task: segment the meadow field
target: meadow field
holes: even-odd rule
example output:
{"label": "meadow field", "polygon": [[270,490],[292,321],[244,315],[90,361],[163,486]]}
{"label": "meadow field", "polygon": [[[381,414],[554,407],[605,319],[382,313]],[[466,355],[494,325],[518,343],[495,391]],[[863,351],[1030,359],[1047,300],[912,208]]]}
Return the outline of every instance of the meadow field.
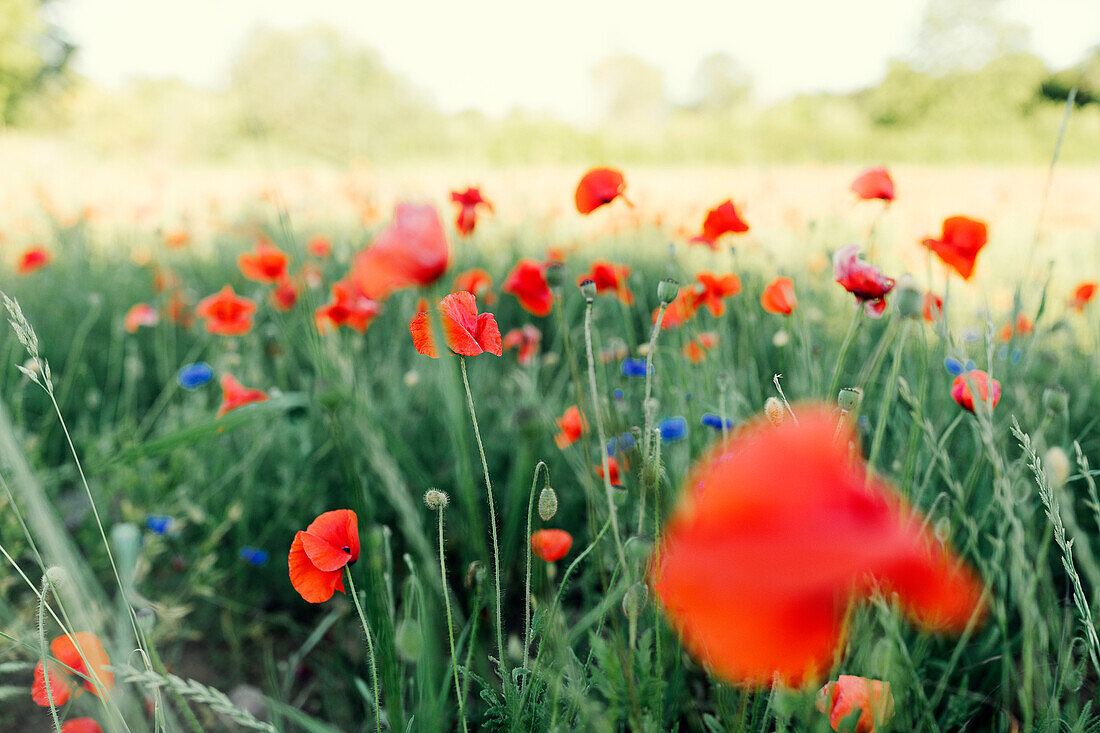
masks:
{"label": "meadow field", "polygon": [[[634,730],[769,731],[1099,731],[1100,498],[1097,493],[1100,317],[1092,300],[1100,274],[1100,171],[1094,166],[889,166],[890,190],[852,189],[861,165],[621,167],[624,182],[591,179],[584,167],[393,166],[205,167],[150,156],[100,161],[53,143],[8,136],[0,144],[0,284],[11,326],[0,334],[0,729],[110,731]],[[491,205],[468,203],[472,223],[451,197],[473,185]]]}

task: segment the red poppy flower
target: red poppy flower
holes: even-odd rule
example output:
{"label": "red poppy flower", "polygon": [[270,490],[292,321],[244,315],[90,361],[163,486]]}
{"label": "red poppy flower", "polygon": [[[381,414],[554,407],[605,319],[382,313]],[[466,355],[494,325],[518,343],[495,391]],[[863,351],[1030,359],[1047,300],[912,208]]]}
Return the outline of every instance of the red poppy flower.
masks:
{"label": "red poppy flower", "polygon": [[530,259],[521,259],[509,274],[504,282],[502,290],[515,296],[523,308],[534,315],[542,317],[550,313],[553,303],[553,296],[545,277],[545,273],[547,265]]}
{"label": "red poppy flower", "polygon": [[352,285],[363,295],[372,300],[380,301],[396,290],[408,287],[430,285],[440,278],[448,267],[450,254],[445,232],[436,208],[431,205],[398,204],[395,210],[393,222],[375,238],[371,245],[356,255],[349,278]]}
{"label": "red poppy flower", "polygon": [[249,299],[237,296],[231,286],[227,285],[221,291],[200,301],[195,312],[200,317],[206,319],[206,328],[210,333],[230,336],[241,335],[251,330],[253,317],[257,306]]}
{"label": "red poppy flower", "polygon": [[163,309],[165,317],[169,320],[180,325],[184,328],[188,329],[193,325],[194,315],[189,307],[189,301],[181,291],[177,290],[170,293],[164,304]]}
{"label": "red poppy flower", "polygon": [[977,578],[925,529],[921,517],[909,509],[890,487],[869,476],[857,450],[848,447],[857,438],[847,421],[838,422],[834,408],[810,405],[798,410],[799,422],[787,421],[774,425],[762,417],[736,433],[695,466],[653,557],[651,582],[667,614],[688,649],[720,678],[735,684],[769,685],[776,677],[780,683],[796,687],[828,671],[841,647],[849,605],[879,590],[896,595],[910,616],[933,631],[962,630],[978,610],[983,590]]}
{"label": "red poppy flower", "polygon": [[687,359],[693,363],[699,363],[706,358],[706,352],[710,350],[717,342],[717,334],[713,332],[703,332],[695,339],[684,345],[682,352]]}
{"label": "red poppy flower", "polygon": [[357,293],[351,285],[343,280],[332,285],[331,290],[332,296],[329,302],[315,310],[315,322],[319,331],[323,334],[345,325],[360,333],[364,333],[372,320],[381,310],[378,303]]}
{"label": "red poppy flower", "polygon": [[[475,298],[471,292],[461,291],[446,296],[438,305],[444,334],[447,344],[455,354],[473,357],[482,353],[490,353],[500,357],[503,353],[501,335],[493,313],[478,314]],[[423,311],[417,314],[409,325],[414,346],[419,353],[435,358],[439,356],[434,343],[428,313]]]}
{"label": "red poppy flower", "polygon": [[961,407],[973,413],[975,412],[975,397],[972,388],[977,392],[977,403],[988,403],[991,409],[996,406],[1001,396],[1001,386],[998,380],[992,378],[985,371],[976,369],[957,376],[953,381],[951,389],[951,396]]}
{"label": "red poppy flower", "polygon": [[493,204],[483,197],[479,188],[469,187],[464,191],[451,191],[451,201],[459,205],[459,209],[456,221],[456,228],[462,236],[469,235],[475,228],[477,217],[477,205],[484,205],[489,211],[493,211]]}
{"label": "red poppy flower", "polygon": [[797,299],[795,295],[792,279],[785,277],[778,277],[766,286],[761,297],[761,303],[764,310],[768,313],[790,315],[797,305]]}
{"label": "red poppy flower", "polygon": [[344,567],[357,561],[360,551],[360,543],[357,525],[357,516],[353,511],[345,509],[325,512],[319,516],[303,531],[297,532],[289,553],[289,575],[292,585],[307,602],[319,603],[329,600],[337,589],[343,593],[342,571]]}
{"label": "red poppy flower", "polygon": [[[101,641],[92,632],[77,632],[72,635],[63,635],[52,640],[50,647],[51,656],[61,664],[50,661],[48,668],[50,692],[54,706],[63,705],[82,691],[81,686],[99,696],[96,683],[107,689],[113,688],[114,676],[109,670],[110,661]],[[43,707],[49,706],[50,702],[46,688],[46,675],[41,661],[35,667],[32,694],[33,701]],[[79,674],[80,678],[74,677],[70,669]]]}
{"label": "red poppy flower", "polygon": [[592,262],[589,272],[577,278],[578,285],[589,279],[596,285],[597,293],[613,292],[622,302],[628,305],[634,303],[634,296],[625,284],[631,272],[629,265],[617,264],[602,260]]}
{"label": "red poppy flower", "polygon": [[[609,479],[612,486],[622,486],[622,478],[620,466],[617,460],[613,457],[608,457],[608,469]],[[603,480],[604,476],[604,472],[602,462],[594,466],[594,472],[599,479]]]}
{"label": "red poppy flower", "polygon": [[326,237],[318,235],[310,239],[307,245],[307,250],[310,255],[317,258],[326,258],[330,256],[332,248],[330,240]]}
{"label": "red poppy flower", "polygon": [[26,250],[20,255],[16,265],[16,269],[19,274],[24,275],[31,273],[45,266],[51,262],[52,258],[50,251],[40,245]]}
{"label": "red poppy flower", "polygon": [[159,321],[159,315],[156,309],[145,303],[138,303],[131,307],[128,311],[124,319],[124,327],[127,332],[132,333],[136,333],[139,328],[143,326],[148,327],[154,327]]}
{"label": "red poppy flower", "polygon": [[262,390],[246,388],[235,378],[230,374],[224,374],[220,381],[223,393],[223,399],[216,416],[221,417],[230,411],[251,403],[262,402],[269,399],[268,395]]}
{"label": "red poppy flower", "polygon": [[942,318],[944,304],[941,297],[928,291],[925,295],[922,315],[925,321],[930,322],[934,322]]}
{"label": "red poppy flower", "polygon": [[851,244],[834,253],[834,279],[856,297],[859,302],[863,303],[868,316],[879,317],[884,311],[886,306],[885,295],[893,289],[896,280],[884,276],[878,268],[858,259],[860,245]]}
{"label": "red poppy flower", "polygon": [[509,351],[513,348],[517,349],[517,361],[522,367],[531,363],[537,355],[541,340],[541,333],[538,328],[530,324],[526,324],[520,329],[513,329],[503,336],[502,347],[504,351]]}
{"label": "red poppy flower", "polygon": [[890,683],[851,675],[840,675],[837,681],[826,683],[818,693],[815,704],[816,710],[829,714],[830,724],[834,731],[840,731],[840,724],[850,717],[854,717],[856,710],[860,711],[854,730],[850,728],[845,728],[852,733],[875,733],[877,725],[885,725],[894,715],[894,704]]}
{"label": "red poppy flower", "polygon": [[298,294],[298,290],[295,284],[288,276],[284,275],[277,283],[275,288],[271,292],[271,301],[276,310],[283,311],[288,311],[292,309],[297,302]]}
{"label": "red poppy flower", "polygon": [[[675,299],[668,304],[661,322],[661,328],[665,329],[678,327],[694,318],[701,304],[699,291],[695,286],[681,288]],[[651,321],[656,324],[660,309],[658,308],[653,310]]]}
{"label": "red poppy flower", "polygon": [[628,205],[633,205],[624,197],[625,181],[621,172],[611,168],[594,168],[585,173],[581,179],[575,192],[575,204],[579,213],[586,215],[621,196]]}
{"label": "red poppy flower", "polygon": [[173,249],[177,249],[185,247],[190,242],[190,236],[186,229],[177,229],[169,230],[164,233],[164,242],[166,247]]}
{"label": "red poppy flower", "polygon": [[1073,296],[1069,302],[1069,306],[1080,313],[1088,303],[1092,300],[1096,293],[1098,288],[1098,283],[1094,282],[1083,282],[1075,288]]}
{"label": "red poppy flower", "polygon": [[879,199],[889,203],[895,199],[895,187],[892,179],[885,167],[877,167],[865,170],[852,183],[850,188],[860,199],[867,200]]}
{"label": "red poppy flower", "polygon": [[1011,341],[1014,336],[1024,336],[1032,334],[1034,330],[1034,323],[1024,313],[1018,313],[1015,323],[1006,323],[1000,330],[998,334],[1000,340],[1006,342]]}
{"label": "red poppy flower", "polygon": [[702,233],[692,238],[691,243],[704,243],[713,250],[717,250],[717,241],[721,235],[728,233],[743,233],[749,231],[749,226],[739,215],[731,199],[728,199],[708,212],[704,220]]}
{"label": "red poppy flower", "polygon": [[560,529],[542,529],[531,534],[531,546],[535,555],[547,562],[554,562],[565,556],[569,551],[572,545],[572,536],[567,532]]}
{"label": "red poppy flower", "polygon": [[953,216],[944,220],[942,234],[939,239],[925,238],[922,244],[936,254],[944,264],[954,269],[965,280],[969,280],[973,272],[977,255],[987,242],[987,225],[983,222],[963,216]]}
{"label": "red poppy flower", "polygon": [[457,275],[453,285],[453,291],[467,291],[482,299],[485,304],[491,304],[495,302],[496,296],[491,289],[492,283],[491,276],[482,268],[473,268]]}
{"label": "red poppy flower", "polygon": [[288,257],[283,251],[268,242],[261,240],[256,242],[253,253],[242,253],[238,258],[238,266],[244,276],[251,280],[266,283],[275,283],[286,276]]}
{"label": "red poppy flower", "polygon": [[738,294],[741,289],[741,283],[739,277],[735,274],[716,275],[708,272],[700,272],[696,277],[699,287],[696,294],[697,302],[696,307],[705,306],[714,316],[719,317],[723,315],[725,311],[723,299]]}
{"label": "red poppy flower", "polygon": [[557,421],[559,432],[555,437],[555,443],[559,449],[563,449],[577,441],[589,429],[576,404],[568,408]]}
{"label": "red poppy flower", "polygon": [[74,718],[67,721],[61,725],[61,733],[103,733],[102,729],[94,719],[87,717]]}

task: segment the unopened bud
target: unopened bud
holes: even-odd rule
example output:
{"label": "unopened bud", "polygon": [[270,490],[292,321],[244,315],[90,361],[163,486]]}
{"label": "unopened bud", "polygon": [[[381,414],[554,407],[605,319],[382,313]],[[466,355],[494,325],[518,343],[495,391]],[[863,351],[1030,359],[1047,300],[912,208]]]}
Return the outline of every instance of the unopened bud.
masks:
{"label": "unopened bud", "polygon": [[626,540],[624,544],[624,549],[627,555],[632,559],[640,562],[644,562],[651,556],[653,549],[653,543],[647,538],[637,536],[633,536]]}
{"label": "unopened bud", "polygon": [[45,571],[45,576],[49,584],[56,590],[64,587],[68,579],[67,571],[63,567],[57,566],[51,566]]}
{"label": "unopened bud", "polygon": [[552,290],[557,291],[560,289],[564,281],[564,267],[563,263],[555,261],[547,264],[544,276],[548,285]]}
{"label": "unopened bud", "polygon": [[1050,484],[1053,488],[1059,488],[1064,486],[1070,474],[1071,466],[1070,460],[1065,451],[1061,448],[1056,446],[1047,450],[1042,459],[1042,463],[1045,468],[1047,477]]}
{"label": "unopened bud", "polygon": [[430,489],[425,493],[424,498],[425,503],[430,509],[435,510],[445,509],[448,505],[449,501],[448,495],[444,492],[434,489]]}
{"label": "unopened bud", "polygon": [[465,582],[465,587],[472,588],[475,583],[479,584],[483,582],[487,576],[487,572],[484,566],[478,561],[473,561],[468,567]]}
{"label": "unopened bud", "polygon": [[726,372],[720,372],[716,378],[717,386],[720,392],[726,392],[729,388],[731,384],[731,376]]}
{"label": "unopened bud", "polygon": [[580,283],[580,289],[582,294],[588,302],[592,302],[597,294],[597,288],[595,282],[589,278]]}
{"label": "unopened bud", "polygon": [[538,504],[538,510],[540,518],[544,521],[548,521],[556,515],[558,508],[558,500],[555,492],[552,487],[546,486],[540,494]]}
{"label": "unopened bud", "polygon": [[679,288],[679,284],[676,280],[669,278],[661,280],[658,284],[657,290],[658,298],[661,303],[667,305],[675,299],[678,293]]}
{"label": "unopened bud", "polygon": [[838,396],[838,404],[842,410],[849,412],[856,410],[860,407],[863,395],[863,390],[854,387],[841,389]]}
{"label": "unopened bud", "polygon": [[648,599],[648,587],[644,584],[640,582],[636,582],[628,588],[622,599],[622,608],[625,615],[631,619],[636,619],[644,612]]}
{"label": "unopened bud", "polygon": [[900,313],[903,317],[917,319],[922,318],[924,309],[924,293],[918,289],[914,280],[909,274],[901,276],[894,291],[897,305]]}
{"label": "unopened bud", "polygon": [[419,624],[406,618],[397,627],[395,635],[395,647],[400,657],[407,662],[416,662],[420,657],[423,647],[423,636]]}
{"label": "unopened bud", "polygon": [[1042,403],[1045,409],[1050,413],[1062,413],[1068,408],[1068,394],[1066,390],[1059,386],[1050,386],[1045,388],[1042,397]]}
{"label": "unopened bud", "polygon": [[785,418],[785,409],[782,402],[777,397],[769,397],[766,401],[764,407],[765,414],[770,422],[775,425],[781,424]]}

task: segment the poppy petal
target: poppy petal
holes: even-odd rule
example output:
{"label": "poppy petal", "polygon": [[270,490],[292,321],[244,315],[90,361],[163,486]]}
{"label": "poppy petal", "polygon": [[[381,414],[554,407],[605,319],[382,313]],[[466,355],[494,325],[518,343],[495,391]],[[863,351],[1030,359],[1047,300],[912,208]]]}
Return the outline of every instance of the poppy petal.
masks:
{"label": "poppy petal", "polygon": [[305,533],[299,532],[292,544],[288,558],[289,568],[289,575],[292,585],[305,600],[312,603],[321,603],[330,599],[337,588],[343,590],[341,572],[327,572],[319,570],[309,559],[306,553],[300,536]]}

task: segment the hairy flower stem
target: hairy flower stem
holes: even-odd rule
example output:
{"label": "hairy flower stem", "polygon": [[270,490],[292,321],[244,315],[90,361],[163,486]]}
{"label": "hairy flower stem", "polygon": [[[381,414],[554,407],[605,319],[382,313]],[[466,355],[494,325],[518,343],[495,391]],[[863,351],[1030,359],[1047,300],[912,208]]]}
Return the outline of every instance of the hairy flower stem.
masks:
{"label": "hairy flower stem", "polygon": [[841,346],[834,371],[826,397],[831,400],[836,399],[844,364],[848,353],[854,340],[854,337],[862,318],[864,311],[862,304],[857,304],[855,313]]}
{"label": "hairy flower stem", "polygon": [[529,654],[531,639],[531,540],[531,518],[538,477],[541,469],[544,476],[544,483],[545,487],[550,487],[550,477],[548,465],[543,461],[539,461],[534,469],[527,510],[526,555],[525,588],[525,630],[523,652],[523,668],[526,669],[529,661]]}
{"label": "hairy flower stem", "polygon": [[468,379],[465,356],[459,356],[460,369],[479,454],[483,470],[490,516],[490,528],[493,552],[496,617],[496,632],[498,652],[498,666],[502,681],[506,685],[508,681],[505,666],[505,652],[502,629],[502,600],[499,558],[499,549],[495,508],[491,482],[485,454]]}
{"label": "hairy flower stem", "polygon": [[45,625],[45,612],[50,585],[48,577],[43,575],[39,597],[38,618],[38,631],[45,691],[49,708],[56,733],[61,733],[61,726],[58,716],[55,702],[54,702],[50,677],[48,648],[46,640]]}
{"label": "hairy flower stem", "polygon": [[909,333],[910,322],[906,318],[901,325],[901,333],[896,344],[891,369],[880,405],[878,419],[867,464],[868,481],[875,466],[881,447],[900,372],[904,347]]}
{"label": "hairy flower stem", "polygon": [[361,604],[355,588],[350,568],[345,565],[345,575],[348,586],[348,593],[352,598],[363,628],[365,635],[371,675],[372,694],[374,698],[376,723],[376,730],[381,733],[381,714],[380,697],[373,639]]}
{"label": "hairy flower stem", "polygon": [[443,597],[443,601],[446,612],[449,646],[450,644],[452,670],[460,719],[462,724],[463,731],[468,731],[465,713],[464,700],[458,676],[458,661],[455,646],[452,614],[447,592],[448,587],[444,551],[444,507],[440,506],[438,510],[438,525],[439,557]]}
{"label": "hairy flower stem", "polygon": [[653,418],[653,411],[651,407],[652,375],[653,368],[652,364],[657,341],[667,304],[661,303],[655,321],[652,328],[646,355],[646,370],[643,409],[645,421],[644,428],[643,454],[647,461],[650,454],[650,430]]}
{"label": "hairy flower stem", "polygon": [[632,574],[626,562],[624,549],[618,526],[617,512],[611,483],[608,457],[606,447],[607,443],[599,403],[592,344],[592,317],[593,303],[589,299],[586,304],[585,317],[585,336],[589,383],[593,408],[592,413],[596,424],[599,443],[604,484],[612,530],[619,562],[628,578]]}

